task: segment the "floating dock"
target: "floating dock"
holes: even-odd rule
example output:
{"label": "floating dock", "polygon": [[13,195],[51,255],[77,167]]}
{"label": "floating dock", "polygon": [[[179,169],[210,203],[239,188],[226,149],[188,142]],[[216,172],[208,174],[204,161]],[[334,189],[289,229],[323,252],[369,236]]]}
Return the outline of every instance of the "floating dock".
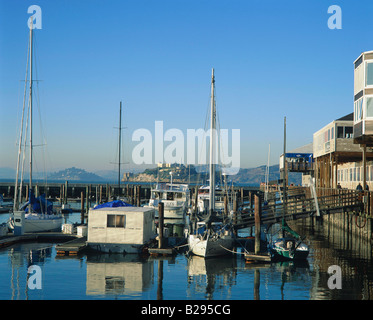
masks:
{"label": "floating dock", "polygon": [[244,257],[246,262],[249,263],[270,263],[271,261],[271,256],[267,253],[260,253],[256,254],[251,252],[245,252]]}
{"label": "floating dock", "polygon": [[85,249],[87,245],[86,243],[87,239],[87,237],[80,237],[64,243],[56,245],[57,256],[58,255],[76,255]]}
{"label": "floating dock", "polygon": [[60,232],[46,232],[44,233],[32,233],[26,234],[19,236],[14,236],[13,234],[9,234],[0,238],[0,248],[8,247],[8,246],[19,243],[23,242],[27,242],[50,241],[55,242],[64,241],[68,241],[76,238],[76,235],[69,234],[65,234]]}
{"label": "floating dock", "polygon": [[158,256],[159,255],[167,256],[176,254],[175,250],[172,248],[149,248],[148,251],[150,255]]}

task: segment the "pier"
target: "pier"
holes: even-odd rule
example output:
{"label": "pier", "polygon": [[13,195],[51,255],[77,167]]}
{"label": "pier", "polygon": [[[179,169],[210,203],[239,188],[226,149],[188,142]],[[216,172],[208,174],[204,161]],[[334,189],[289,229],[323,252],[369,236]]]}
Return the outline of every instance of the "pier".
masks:
{"label": "pier", "polygon": [[[236,230],[255,226],[255,213],[260,210],[260,220],[261,224],[269,224],[280,223],[283,217],[288,221],[312,217],[321,218],[326,215],[337,213],[351,213],[358,216],[373,216],[373,193],[366,191],[365,192],[345,189],[337,189],[315,188],[316,194],[312,194],[311,188],[305,187],[290,187],[288,191],[288,197],[283,203],[275,193],[270,194],[268,203],[264,202],[262,193],[253,193],[240,204],[239,208],[234,214],[234,226]],[[255,194],[259,199],[258,206],[254,206],[254,200]]]}
{"label": "pier", "polygon": [[15,236],[11,234],[1,237],[0,238],[0,248],[4,248],[10,246],[14,244],[28,242],[57,242],[61,241],[63,242],[70,241],[76,238],[76,235],[69,234],[65,234],[60,232],[47,232],[43,233],[32,233],[26,234],[19,236]]}
{"label": "pier", "polygon": [[[279,223],[284,218],[288,221],[311,218],[311,224],[314,219],[321,219],[334,214],[341,214],[341,221],[336,222],[345,230],[355,224],[358,232],[364,232],[370,241],[371,237],[373,210],[373,192],[334,188],[295,187],[291,186],[287,188],[285,202],[281,199],[282,194],[281,190],[274,188],[268,193],[268,201],[264,202],[264,192],[258,188],[242,187],[235,187],[233,200],[233,224],[235,231],[256,226],[258,216],[260,225],[268,225]],[[39,184],[37,188],[40,194],[47,190],[51,197],[56,196],[61,203],[67,203],[71,201],[81,202],[81,208],[74,211],[85,213],[97,199],[102,201],[110,201],[111,197],[126,197],[128,202],[139,207],[148,201],[152,184],[127,184],[118,189],[117,185],[86,184],[66,182],[62,184],[54,183],[47,186]],[[71,241],[58,248],[59,254],[76,254],[83,250],[86,242],[71,235],[68,240],[65,236],[64,241]],[[26,239],[13,237],[0,241],[0,246],[5,246],[11,244],[11,239],[16,242],[37,240],[34,235],[25,235]],[[14,183],[4,183],[0,184],[0,192],[11,199],[14,189]],[[166,248],[159,247],[153,250],[155,254],[165,253],[170,254],[172,252],[164,252]],[[196,186],[190,187],[192,202],[195,198]],[[333,217],[333,222],[339,219]],[[255,204],[255,197],[258,202]],[[82,223],[87,222],[82,219]]]}
{"label": "pier", "polygon": [[[119,188],[118,184],[102,183],[85,183],[64,181],[60,183],[56,182],[49,183],[43,182],[35,182],[34,190],[36,196],[40,194],[45,194],[47,198],[58,200],[61,204],[66,202],[80,200],[83,194],[85,200],[92,201],[100,203],[110,201],[109,199],[121,197],[126,197],[131,204],[136,205],[140,205],[144,200],[149,198],[152,184],[129,184],[131,183],[122,184]],[[13,199],[14,193],[15,182],[0,182],[0,193],[6,198]],[[22,196],[26,201],[28,197],[28,185],[24,185],[22,189]]]}
{"label": "pier", "polygon": [[[150,197],[151,189],[157,182],[141,183],[123,183],[119,188],[117,184],[83,183],[66,181],[59,183],[54,182],[50,183],[40,182],[35,182],[35,195],[45,194],[46,198],[58,201],[62,204],[70,202],[79,202],[84,204],[84,210],[87,211],[87,207],[89,208],[91,203],[103,203],[118,198],[126,198],[129,204],[139,206],[148,203]],[[13,201],[15,182],[0,182],[0,194],[10,201]],[[251,191],[259,190],[259,187],[239,186],[235,186],[234,189],[238,199],[242,200],[243,198],[248,196]],[[25,201],[28,197],[28,185],[24,185],[22,189],[22,196]],[[195,199],[196,186],[190,184],[191,199]],[[81,209],[73,208],[77,212],[81,212]]]}

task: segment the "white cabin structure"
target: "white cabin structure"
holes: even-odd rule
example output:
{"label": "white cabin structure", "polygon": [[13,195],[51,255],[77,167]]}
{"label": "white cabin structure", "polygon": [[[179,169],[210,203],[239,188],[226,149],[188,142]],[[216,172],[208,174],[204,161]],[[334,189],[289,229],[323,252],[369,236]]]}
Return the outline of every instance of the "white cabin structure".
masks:
{"label": "white cabin structure", "polygon": [[88,228],[87,245],[92,248],[99,251],[109,253],[139,253],[144,245],[156,237],[155,220],[155,213],[153,208],[145,207],[109,207],[97,209],[90,209],[88,219]]}

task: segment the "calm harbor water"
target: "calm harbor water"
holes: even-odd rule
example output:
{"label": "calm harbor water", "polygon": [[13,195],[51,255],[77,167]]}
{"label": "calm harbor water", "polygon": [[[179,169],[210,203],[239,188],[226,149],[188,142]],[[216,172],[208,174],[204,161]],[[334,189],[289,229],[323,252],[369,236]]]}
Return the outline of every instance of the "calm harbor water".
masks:
{"label": "calm harbor water", "polygon": [[[293,227],[307,238],[305,242],[310,246],[310,254],[306,263],[298,263],[246,264],[241,254],[215,259],[205,259],[194,256],[188,257],[182,254],[172,257],[148,257],[142,258],[136,255],[83,254],[73,257],[57,257],[54,243],[27,243],[14,245],[0,250],[0,300],[176,300],[338,300],[342,299],[357,300],[368,300],[373,298],[371,286],[373,280],[371,248],[359,239],[355,239],[324,223],[311,228],[302,221]],[[328,289],[328,267],[332,265],[340,266],[342,271],[342,289]],[[32,273],[28,274],[28,266],[40,266],[41,288],[32,288],[29,281]],[[81,214],[71,214],[66,218],[67,222],[79,221]],[[6,220],[7,215],[0,215],[0,223]]]}

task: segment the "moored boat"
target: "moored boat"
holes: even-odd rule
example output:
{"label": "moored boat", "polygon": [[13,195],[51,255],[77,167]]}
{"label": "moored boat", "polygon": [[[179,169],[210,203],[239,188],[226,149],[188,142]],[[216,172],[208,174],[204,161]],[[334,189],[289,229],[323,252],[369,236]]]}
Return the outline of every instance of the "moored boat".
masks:
{"label": "moored boat", "polygon": [[[282,225],[283,237],[274,240],[270,242],[269,247],[269,251],[272,260],[306,260],[309,254],[309,249],[307,245],[301,241],[302,239],[299,234],[298,234],[288,226],[285,220],[283,218]],[[286,231],[290,235],[285,236]]]}
{"label": "moored boat", "polygon": [[190,202],[190,191],[188,185],[184,184],[164,183],[158,183],[151,191],[151,196],[149,202],[146,206],[154,208],[157,213],[158,211],[158,205],[161,201],[164,205],[164,218],[169,219],[184,219],[187,212],[189,208]]}
{"label": "moored boat", "polygon": [[205,222],[198,222],[197,225],[197,229],[195,233],[189,235],[188,239],[188,243],[190,250],[193,254],[207,258],[225,255],[230,253],[233,248],[234,240],[231,234],[229,226],[225,225],[221,222],[212,222],[211,226],[207,227]]}
{"label": "moored boat", "polygon": [[[215,210],[219,213],[223,213],[226,209],[228,212],[232,211],[233,206],[232,203],[232,193],[216,185],[215,190]],[[209,195],[209,186],[203,186],[198,189],[197,204],[198,210],[201,214],[207,211],[209,207],[210,196]],[[226,204],[225,201],[225,196],[226,198]]]}
{"label": "moored boat", "polygon": [[[29,61],[30,65],[29,76],[26,72],[25,90],[19,142],[16,179],[14,198],[13,210],[10,214],[8,222],[8,227],[16,234],[21,234],[31,232],[40,232],[61,230],[63,220],[62,215],[54,210],[52,202],[48,201],[44,195],[35,198],[33,191],[33,146],[33,124],[32,120],[33,112],[33,74],[32,70],[33,64],[33,25],[30,24],[29,45]],[[21,200],[22,188],[24,168],[20,169],[21,155],[25,158],[26,150],[26,138],[22,139],[24,134],[29,134],[29,139],[28,143],[30,160],[29,163],[29,201],[20,206]],[[28,109],[25,113],[25,108],[27,81],[29,84],[29,92]],[[24,116],[27,112],[28,121],[24,121]],[[18,186],[20,171],[21,173],[21,182]],[[33,20],[29,19],[31,24]]]}
{"label": "moored boat", "polygon": [[216,197],[215,196],[216,187],[215,182],[215,163],[214,159],[215,149],[215,145],[216,113],[214,90],[215,83],[214,70],[212,70],[211,91],[211,141],[214,142],[210,144],[209,177],[209,192],[208,196],[209,202],[208,212],[204,221],[197,222],[197,226],[192,226],[188,238],[189,252],[206,258],[224,255],[231,254],[234,244],[234,240],[231,229],[231,223],[229,217],[229,215],[224,217],[217,217],[217,212],[215,206]]}

